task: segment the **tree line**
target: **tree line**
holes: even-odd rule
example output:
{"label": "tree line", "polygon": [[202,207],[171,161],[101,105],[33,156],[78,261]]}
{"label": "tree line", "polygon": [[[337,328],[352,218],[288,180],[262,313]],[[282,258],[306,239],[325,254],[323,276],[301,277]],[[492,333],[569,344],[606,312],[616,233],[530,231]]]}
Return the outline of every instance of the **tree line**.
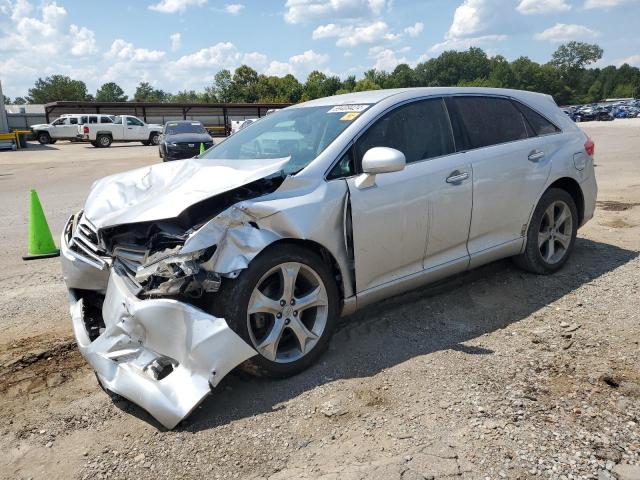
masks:
{"label": "tree line", "polygon": [[363,78],[357,80],[355,74],[343,79],[316,71],[310,72],[304,84],[291,74],[280,77],[261,74],[247,65],[239,66],[233,73],[226,69],[219,71],[203,91],[185,90],[173,94],[154,87],[146,81],[137,86],[133,98],[129,99],[122,88],[114,82],[105,83],[93,94],[89,93],[84,82],[60,74],[38,79],[25,97],[17,97],[11,102],[5,96],[5,103],[26,104],[40,104],[63,100],[125,102],[130,100],[144,102],[239,103],[294,103],[337,94],[379,89],[427,86],[476,86],[521,89],[551,94],[559,105],[591,103],[606,98],[640,97],[640,69],[624,64],[619,67],[588,68],[602,58],[603,50],[598,45],[579,42],[569,42],[558,47],[548,63],[541,64],[523,56],[510,62],[501,55],[490,57],[482,49],[473,47],[465,51],[445,51],[439,56],[418,64],[413,68],[407,64],[400,64],[391,73],[374,69],[364,72]]}

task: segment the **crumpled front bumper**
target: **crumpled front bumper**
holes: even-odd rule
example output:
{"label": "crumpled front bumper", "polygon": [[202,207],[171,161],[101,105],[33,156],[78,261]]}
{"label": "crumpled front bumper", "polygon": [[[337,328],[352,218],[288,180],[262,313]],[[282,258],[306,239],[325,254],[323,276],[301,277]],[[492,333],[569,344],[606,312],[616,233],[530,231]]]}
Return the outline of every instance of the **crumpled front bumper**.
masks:
{"label": "crumpled front bumper", "polygon": [[78,289],[83,273],[89,278],[95,278],[95,268],[89,265],[85,268],[70,254],[63,234],[62,249],[63,270],[69,290],[73,327],[80,352],[95,370],[99,380],[105,388],[120,395],[141,406],[167,428],[172,429],[197,406],[228,372],[244,361],[255,355],[256,351],[231,330],[224,319],[215,317],[189,304],[171,299],[137,299],[126,284],[128,280],[110,268],[101,313],[103,324],[96,338],[95,324],[96,310],[88,304],[98,290],[89,291]]}

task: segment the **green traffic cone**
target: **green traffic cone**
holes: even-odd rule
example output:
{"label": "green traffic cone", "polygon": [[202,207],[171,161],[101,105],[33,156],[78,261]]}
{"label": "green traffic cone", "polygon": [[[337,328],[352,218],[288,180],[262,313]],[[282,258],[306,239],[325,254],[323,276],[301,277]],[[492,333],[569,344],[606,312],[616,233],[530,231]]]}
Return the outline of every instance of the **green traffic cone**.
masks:
{"label": "green traffic cone", "polygon": [[47,258],[59,256],[60,252],[56,247],[36,191],[32,189],[30,193],[29,225],[28,240],[28,255],[21,257],[26,260],[41,258]]}
{"label": "green traffic cone", "polygon": [[200,146],[200,150],[199,154],[201,155],[205,152],[205,148],[203,143],[201,143]]}

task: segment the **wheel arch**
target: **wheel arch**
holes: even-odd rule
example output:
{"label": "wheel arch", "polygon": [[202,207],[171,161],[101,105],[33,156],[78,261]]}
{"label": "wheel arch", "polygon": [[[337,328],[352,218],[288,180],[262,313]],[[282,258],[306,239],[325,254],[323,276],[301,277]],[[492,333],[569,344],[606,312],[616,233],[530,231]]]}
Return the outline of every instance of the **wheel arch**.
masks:
{"label": "wheel arch", "polygon": [[285,244],[293,244],[304,248],[316,254],[325,262],[329,265],[339,291],[341,301],[345,299],[344,278],[340,266],[334,255],[325,247],[316,241],[305,239],[283,238],[275,241],[263,249],[260,253],[261,254],[273,246]]}
{"label": "wheel arch", "polygon": [[563,177],[556,180],[548,186],[544,193],[552,188],[556,188],[564,190],[572,196],[578,213],[578,225],[581,226],[583,222],[585,205],[584,195],[579,183],[574,179],[570,177]]}

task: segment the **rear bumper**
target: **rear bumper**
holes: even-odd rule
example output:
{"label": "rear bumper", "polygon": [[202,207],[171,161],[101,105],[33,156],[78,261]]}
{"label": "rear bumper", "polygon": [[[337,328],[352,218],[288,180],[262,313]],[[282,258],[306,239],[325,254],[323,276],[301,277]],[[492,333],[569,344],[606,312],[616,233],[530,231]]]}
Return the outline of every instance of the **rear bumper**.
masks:
{"label": "rear bumper", "polygon": [[584,214],[581,226],[593,218],[596,206],[596,204],[598,189],[595,173],[592,166],[590,174],[580,185],[582,190],[584,201]]}
{"label": "rear bumper", "polygon": [[[231,330],[224,319],[215,317],[189,304],[166,298],[141,300],[132,293],[126,282],[115,270],[107,267],[103,272],[75,257],[68,247],[64,233],[61,246],[63,268],[68,288],[73,329],[80,352],[96,372],[98,379],[105,388],[122,396],[144,408],[166,428],[172,429],[203,400],[225,375],[242,362],[255,355],[256,351]],[[98,284],[106,278],[106,285]],[[87,283],[82,283],[82,278],[87,279]]]}

